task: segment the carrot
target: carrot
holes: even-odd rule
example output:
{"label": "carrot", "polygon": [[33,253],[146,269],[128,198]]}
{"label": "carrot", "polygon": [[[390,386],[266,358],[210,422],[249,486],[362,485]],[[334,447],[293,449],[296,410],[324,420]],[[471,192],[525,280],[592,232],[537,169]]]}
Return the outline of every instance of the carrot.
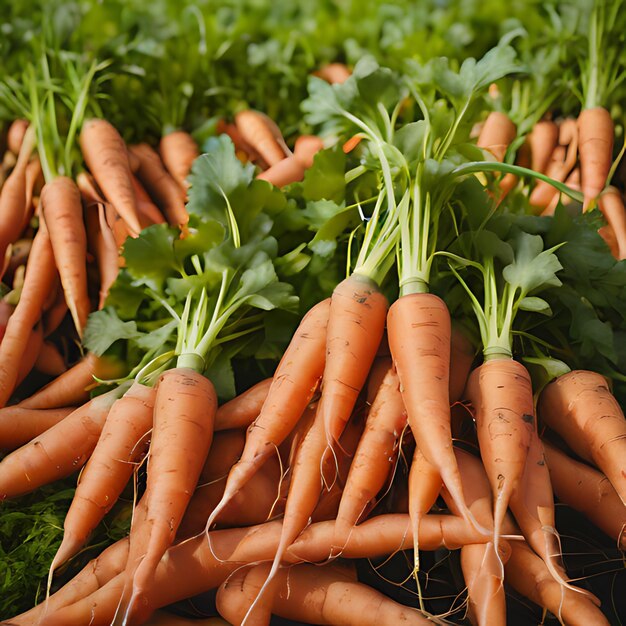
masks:
{"label": "carrot", "polygon": [[268,166],[272,166],[288,156],[288,151],[284,145],[284,141],[282,137],[272,121],[267,116],[257,111],[249,110],[245,110],[235,114],[235,121],[237,128],[245,142],[249,144],[255,151],[259,153]]}
{"label": "carrot", "polygon": [[497,161],[503,162],[508,147],[516,136],[517,132],[516,126],[506,114],[496,111],[492,111],[488,116],[481,129],[477,142],[477,146],[491,152]]}
{"label": "carrot", "polygon": [[30,333],[23,353],[19,365],[16,382],[16,388],[24,381],[34,366],[43,343],[43,332],[41,323],[38,323]]}
{"label": "carrot", "polygon": [[428,462],[436,468],[464,517],[468,514],[452,444],[449,392],[450,345],[451,324],[449,312],[444,302],[435,295],[427,293],[415,293],[400,297],[390,308],[387,318],[387,330],[390,349],[399,378],[409,424],[417,445]]}
{"label": "carrot", "polygon": [[260,156],[244,139],[236,124],[227,123],[222,119],[217,123],[216,131],[220,134],[227,134],[230,138],[234,145],[238,157],[241,161],[243,156],[248,157],[242,161],[249,160],[255,162],[259,160]]}
{"label": "carrot", "polygon": [[268,395],[272,382],[272,378],[268,378],[258,383],[235,398],[218,407],[215,418],[215,431],[239,428],[247,428],[259,414]]}
{"label": "carrot", "polygon": [[83,211],[78,188],[72,179],[65,177],[58,177],[45,185],[41,197],[42,210],[50,236],[55,259],[59,272],[67,303],[77,331],[81,338],[91,307],[87,290],[86,255],[87,243],[83,220]]}
{"label": "carrot", "polygon": [[194,490],[211,444],[217,399],[212,383],[206,377],[190,368],[180,366],[162,373],[156,385],[156,397],[154,403],[154,420],[148,462],[148,477],[145,495],[146,501],[145,515],[131,530],[130,550],[127,571],[132,577],[132,595],[129,606],[129,610],[137,597],[145,593],[161,558],[173,541],[188,503]]}
{"label": "carrot", "polygon": [[20,148],[18,157],[15,167],[2,186],[0,194],[0,264],[5,257],[8,246],[18,239],[22,231],[23,218],[27,210],[27,191],[26,174],[28,163],[36,142],[34,130],[30,129],[26,134]]}
{"label": "carrot", "polygon": [[528,138],[531,154],[531,169],[537,172],[545,173],[553,152],[557,144],[559,133],[558,125],[553,120],[543,120],[535,124]]}
{"label": "carrot", "polygon": [[26,265],[32,244],[32,239],[19,239],[11,245],[11,258],[4,277],[5,282],[8,282],[13,276],[18,267]]}
{"label": "carrot", "polygon": [[610,112],[601,106],[582,110],[577,121],[577,125],[579,136],[579,156],[581,172],[581,186],[584,197],[583,210],[587,210],[591,202],[599,195],[606,185],[611,165],[614,136],[614,127]]}
{"label": "carrot", "polygon": [[155,392],[153,388],[135,382],[111,407],[96,445],[82,473],[73,499],[65,518],[63,539],[50,567],[50,572],[75,554],[83,546],[89,535],[116,502],[135,469],[137,459],[143,450],[140,442],[151,429]]}
{"label": "carrot", "polygon": [[54,300],[45,310],[43,318],[44,332],[44,337],[47,338],[61,325],[66,316],[68,309],[63,290],[58,277],[57,271],[54,278],[54,286],[51,293],[55,295]]}
{"label": "carrot", "polygon": [[305,172],[305,168],[301,162],[293,155],[279,161],[258,175],[257,178],[268,182],[277,187],[283,187],[295,182],[301,181],[304,177]]}
{"label": "carrot", "polygon": [[75,410],[75,407],[66,407],[55,409],[24,409],[18,406],[11,406],[0,409],[0,451],[6,452],[11,451],[27,443],[47,430]]}
{"label": "carrot", "polygon": [[333,63],[330,63],[323,66],[313,74],[332,84],[341,84],[347,80],[351,75],[351,70],[346,65],[337,62]]}
{"label": "carrot", "polygon": [[[153,201],[141,183],[133,173],[131,179],[137,200],[137,204],[139,211],[139,218],[147,220],[150,224],[165,223],[163,215]],[[141,161],[134,153],[129,152],[137,162],[137,172],[141,166]]]}
{"label": "carrot", "polygon": [[378,388],[368,413],[365,429],[354,456],[343,492],[336,519],[334,545],[339,551],[346,542],[351,530],[390,477],[395,466],[400,439],[406,426],[406,413],[400,391],[398,378],[389,361],[385,360],[374,367],[384,371],[384,377]]}
{"label": "carrot", "polygon": [[193,162],[199,155],[198,147],[195,141],[190,134],[181,130],[165,134],[161,139],[159,146],[159,153],[167,170],[175,180],[181,189],[185,194],[189,185],[186,179],[190,172]]}
{"label": "carrot", "polygon": [[626,470],[623,462],[626,457],[626,422],[624,414],[615,398],[611,393],[604,378],[599,374],[578,369],[562,376],[544,388],[539,401],[539,415],[548,426],[557,432],[578,456],[596,465],[607,477],[617,492],[622,502],[626,504]]}
{"label": "carrot", "polygon": [[18,155],[25,138],[26,133],[29,127],[29,122],[24,119],[15,119],[9,127],[7,135],[7,147],[14,155]]}
{"label": "carrot", "polygon": [[307,169],[313,165],[315,155],[325,147],[322,139],[314,135],[303,135],[296,139],[294,147],[294,157]]}
{"label": "carrot", "polygon": [[608,186],[601,194],[598,200],[598,207],[611,227],[615,235],[617,246],[617,254],[616,259],[621,260],[626,259],[626,211],[621,193],[616,187]]}
{"label": "carrot", "polygon": [[511,555],[506,565],[506,580],[515,590],[537,604],[547,609],[569,626],[599,626],[610,625],[604,615],[589,597],[561,586],[552,578],[545,564],[532,550],[525,542],[514,541],[510,543],[511,549]]}
{"label": "carrot", "polygon": [[137,175],[151,196],[163,212],[169,224],[175,226],[187,224],[189,218],[184,203],[181,190],[176,182],[165,169],[158,154],[147,143],[137,145],[131,146],[130,151],[139,159],[140,165]]}
{"label": "carrot", "polygon": [[461,400],[463,395],[474,359],[475,353],[475,349],[468,337],[460,327],[453,325],[451,330],[450,349],[449,401],[451,405]]}
{"label": "carrot", "polygon": [[27,228],[32,217],[34,209],[35,195],[43,181],[42,168],[38,157],[34,157],[27,165],[25,173],[25,186],[26,192],[24,205],[25,209],[20,227],[20,232],[24,232]]}
{"label": "carrot", "polygon": [[619,249],[616,237],[614,232],[612,228],[609,224],[604,224],[606,225],[600,227],[597,232],[601,236],[608,248],[610,252],[616,260],[619,255]]}
{"label": "carrot", "polygon": [[89,391],[96,386],[94,376],[104,380],[120,376],[123,370],[121,364],[115,360],[107,357],[98,357],[92,353],[89,353],[74,366],[30,397],[20,402],[18,406],[22,408],[41,409],[48,409],[81,404],[89,399]]}
{"label": "carrot", "polygon": [[240,459],[230,472],[222,499],[211,514],[207,522],[207,530],[211,526],[224,506],[243,486],[254,474],[268,457],[276,453],[278,447],[287,437],[303,413],[318,385],[324,370],[326,339],[326,331],[330,301],[326,299],[313,307],[304,317],[283,356],[276,370],[266,399],[260,413],[248,430],[244,450]]}
{"label": "carrot", "polygon": [[[553,215],[559,202],[566,206],[573,201],[570,197],[560,193],[555,193],[552,198],[552,199],[545,209],[541,212],[541,216]],[[565,184],[571,189],[578,191],[580,190],[580,171],[579,167],[575,167],[567,177],[565,180]]]}
{"label": "carrot", "polygon": [[131,236],[137,236],[141,229],[138,218],[136,200],[131,180],[132,173],[129,162],[126,145],[116,129],[107,120],[97,119],[91,119],[84,122],[80,136],[80,146],[86,165],[92,173],[99,186],[127,225]]}
{"label": "carrot", "polygon": [[606,477],[586,464],[578,462],[545,440],[543,442],[546,460],[555,494],[560,501],[582,513],[604,532],[617,541],[621,550],[626,550],[626,508]]}
{"label": "carrot", "polygon": [[[29,336],[36,323],[40,320],[45,302],[53,285],[56,272],[52,248],[46,227],[42,224],[34,240],[26,270],[25,277],[18,304],[8,321],[3,339],[0,345],[0,406],[4,406],[13,392],[17,382],[19,365],[24,354]],[[65,406],[73,403],[65,403],[60,406]]]}
{"label": "carrot", "polygon": [[494,502],[494,528],[493,537],[494,549],[498,552],[500,534],[506,511],[512,496],[521,485],[533,431],[534,411],[531,379],[525,367],[514,359],[497,358],[486,361],[469,376],[467,395],[473,406],[481,455],[493,494]]}
{"label": "carrot", "polygon": [[119,395],[123,392],[124,386],[93,399],[44,432],[24,446],[11,453],[0,462],[0,499],[15,497],[29,492],[41,486],[70,475],[82,467],[95,447],[109,410]]}

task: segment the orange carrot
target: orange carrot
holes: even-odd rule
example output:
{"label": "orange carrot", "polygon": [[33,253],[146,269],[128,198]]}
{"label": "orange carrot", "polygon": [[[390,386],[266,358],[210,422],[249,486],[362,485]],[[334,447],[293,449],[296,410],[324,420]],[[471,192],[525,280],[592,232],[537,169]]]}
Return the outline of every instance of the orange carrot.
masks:
{"label": "orange carrot", "polygon": [[41,164],[38,157],[34,157],[27,165],[25,173],[25,185],[26,193],[24,205],[25,209],[19,231],[23,233],[27,228],[33,215],[35,196],[39,191],[43,182],[43,178]]}
{"label": "orange carrot", "polygon": [[474,359],[475,353],[475,349],[464,331],[457,326],[452,326],[450,345],[450,365],[449,388],[449,400],[451,405],[461,400],[463,395]]}
{"label": "orange carrot", "polygon": [[135,469],[135,464],[143,449],[140,443],[152,427],[152,423],[155,389],[135,382],[113,405],[108,413],[99,439],[82,473],[73,499],[65,518],[63,539],[50,567],[51,572],[75,554],[83,546],[89,535],[116,502]]}
{"label": "orange carrot", "polygon": [[45,310],[43,319],[44,329],[44,337],[48,337],[58,328],[65,318],[68,311],[64,293],[58,277],[58,272],[55,272],[54,285],[51,295],[54,294],[54,300]]}
{"label": "orange carrot", "polygon": [[132,577],[132,594],[128,608],[132,609],[135,600],[146,592],[161,558],[173,541],[188,503],[194,490],[211,444],[217,399],[212,383],[205,377],[191,368],[179,366],[162,374],[156,385],[156,397],[154,403],[154,419],[148,463],[148,477],[145,495],[146,501],[145,517],[140,518],[131,530],[130,549],[127,571]]}
{"label": "orange carrot", "polygon": [[189,218],[185,208],[181,190],[176,182],[164,167],[158,154],[147,144],[132,145],[129,150],[139,159],[140,165],[137,175],[166,217],[169,224],[175,226],[187,224]]}
{"label": "orange carrot", "polygon": [[581,111],[577,122],[579,137],[579,154],[581,173],[581,186],[584,197],[584,211],[588,208],[591,202],[599,195],[606,185],[611,164],[614,138],[614,127],[610,113],[604,107],[595,107]]}
{"label": "orange carrot", "polygon": [[332,84],[341,84],[347,80],[351,75],[351,70],[346,65],[336,62],[334,63],[330,63],[323,66],[313,74]]}
{"label": "orange carrot", "polygon": [[[44,305],[54,281],[56,270],[51,244],[45,224],[42,224],[34,240],[19,301],[7,324],[4,336],[0,345],[0,406],[4,406],[13,392],[18,378],[18,366],[22,359],[27,342],[32,330],[41,317]],[[66,406],[73,403],[65,403],[60,406]]]}
{"label": "orange carrot", "polygon": [[255,151],[259,153],[268,166],[274,165],[289,155],[288,151],[280,134],[275,125],[268,117],[258,111],[248,110],[244,110],[235,115],[235,123],[245,142],[249,144]]}
{"label": "orange carrot", "polygon": [[326,330],[330,305],[330,300],[326,299],[312,308],[304,317],[283,356],[276,370],[266,399],[259,415],[247,432],[246,444],[240,460],[230,471],[222,499],[212,513],[207,522],[208,529],[227,502],[235,495],[259,468],[268,457],[276,453],[278,447],[287,437],[302,415],[318,385],[324,370],[326,342]]}
{"label": "orange carrot", "polygon": [[497,161],[503,162],[508,147],[516,136],[517,132],[516,126],[506,114],[496,111],[492,111],[488,116],[481,129],[477,142],[477,146],[491,152]]}
{"label": "orange carrot", "polygon": [[[137,177],[133,174],[131,179],[137,200],[137,204],[141,219],[147,220],[150,224],[165,223],[165,218],[153,201]],[[141,164],[140,160],[133,152],[128,152],[137,160],[137,171],[139,171]]]}
{"label": "orange carrot", "polygon": [[50,236],[55,259],[60,275],[68,306],[78,333],[81,337],[91,309],[87,288],[86,255],[87,242],[83,219],[83,213],[79,189],[71,178],[59,177],[45,185],[41,197],[42,210]]}
{"label": "orange carrot", "polygon": [[464,499],[462,485],[453,450],[452,443],[449,392],[450,346],[451,325],[449,312],[444,302],[435,295],[426,293],[416,293],[402,296],[390,307],[387,319],[387,330],[390,349],[399,378],[409,424],[417,445],[428,462],[436,468],[463,516],[469,515]]}
{"label": "orange carrot", "polygon": [[582,513],[604,532],[617,541],[622,550],[626,550],[626,507],[622,502],[607,478],[603,474],[583,463],[578,462],[548,442],[544,440],[543,444],[548,468],[555,495],[562,502]]}
{"label": "orange carrot", "polygon": [[181,189],[185,194],[188,187],[187,177],[190,173],[193,161],[199,156],[199,152],[197,144],[190,134],[181,130],[165,134],[161,139],[159,146],[159,153],[167,170],[175,180]]}
{"label": "orange carrot", "polygon": [[36,359],[34,366],[38,371],[49,376],[58,376],[67,371],[67,366],[64,358],[54,344],[48,341],[43,341]]}
{"label": "orange carrot", "polygon": [[222,119],[217,123],[216,131],[220,134],[227,134],[230,138],[234,145],[238,158],[242,160],[242,155],[248,157],[242,161],[248,160],[255,162],[260,159],[260,155],[245,140],[235,124],[227,123]]}
{"label": "orange carrot", "polygon": [[27,443],[47,430],[75,410],[75,407],[65,407],[57,409],[40,410],[36,409],[24,409],[18,406],[11,406],[0,409],[0,451],[6,452],[11,451]]}
{"label": "orange carrot", "polygon": [[544,607],[558,617],[561,622],[571,626],[610,626],[608,622],[602,613],[588,596],[560,586],[551,576],[545,564],[532,550],[525,542],[514,541],[510,543],[511,555],[506,565],[506,580],[514,589],[540,606]]}
{"label": "orange carrot", "polygon": [[531,132],[528,137],[531,153],[531,161],[530,168],[537,172],[545,173],[553,152],[557,144],[559,133],[558,125],[554,121],[548,120],[543,120],[535,124]]}
{"label": "orange carrot", "polygon": [[43,332],[41,323],[38,323],[31,331],[27,340],[19,365],[16,382],[16,388],[24,381],[35,365],[43,343]]}
{"label": "orange carrot", "polygon": [[258,175],[257,178],[268,182],[277,187],[283,187],[292,183],[300,181],[304,178],[305,168],[301,162],[293,155],[279,161]]}
{"label": "orange carrot", "polygon": [[546,424],[558,433],[578,456],[596,465],[607,477],[619,495],[623,503],[626,504],[626,472],[623,461],[626,457],[626,420],[619,404],[608,388],[606,381],[601,375],[593,372],[578,370],[564,375],[545,387],[539,401],[539,415]]}
{"label": "orange carrot", "polygon": [[80,145],[85,162],[98,184],[128,227],[131,236],[137,236],[141,229],[138,218],[136,200],[131,180],[132,173],[129,162],[126,145],[116,129],[107,120],[97,119],[91,119],[84,122],[80,136]]}
{"label": "orange carrot", "polygon": [[314,135],[301,135],[296,141],[294,147],[294,157],[307,169],[313,165],[315,155],[325,147],[322,139]]}
{"label": "orange carrot", "polygon": [[268,395],[272,382],[272,378],[268,378],[258,383],[235,398],[218,407],[215,418],[215,431],[239,428],[247,428],[259,414]]}
{"label": "orange carrot", "polygon": [[7,135],[7,147],[13,154],[17,156],[21,149],[27,130],[29,127],[29,122],[24,119],[15,119],[9,127]]}
{"label": "orange carrot", "polygon": [[494,501],[494,548],[498,551],[501,528],[511,497],[521,484],[533,430],[534,412],[531,380],[526,368],[520,363],[511,359],[497,358],[486,361],[469,376],[467,395],[473,406],[482,460],[492,489]]}
{"label": "orange carrot", "polygon": [[626,211],[621,193],[616,187],[609,186],[601,194],[598,200],[598,205],[600,210],[611,227],[616,239],[617,247],[617,254],[616,259],[621,260],[626,259]]}
{"label": "orange carrot", "polygon": [[123,372],[123,367],[117,360],[106,357],[98,357],[92,353],[89,353],[74,366],[30,397],[17,404],[22,408],[41,409],[48,409],[81,404],[89,399],[89,391],[96,386],[94,376],[104,380],[119,377]]}
{"label": "orange carrot", "polygon": [[[573,201],[569,196],[559,193],[555,193],[552,198],[552,199],[545,209],[541,212],[541,216],[554,215],[557,206],[560,201],[565,207]],[[565,180],[565,184],[571,189],[576,191],[580,191],[580,169],[576,166]]]}
{"label": "orange carrot", "polygon": [[41,486],[70,475],[79,470],[86,461],[96,445],[109,409],[125,388],[121,387],[93,399],[44,432],[24,446],[11,453],[0,462],[0,499],[15,497],[29,492]]}

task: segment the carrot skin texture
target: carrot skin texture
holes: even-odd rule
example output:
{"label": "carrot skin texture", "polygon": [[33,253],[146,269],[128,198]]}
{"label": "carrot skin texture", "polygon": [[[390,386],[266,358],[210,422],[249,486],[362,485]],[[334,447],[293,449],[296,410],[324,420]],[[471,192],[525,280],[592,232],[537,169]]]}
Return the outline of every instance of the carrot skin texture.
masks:
{"label": "carrot skin texture", "polygon": [[59,422],[74,411],[77,407],[66,407],[55,409],[24,409],[17,406],[11,406],[0,409],[0,451],[6,452],[14,450],[27,443]]}
{"label": "carrot skin texture", "polygon": [[44,374],[51,376],[59,376],[68,370],[64,358],[54,344],[48,341],[43,341],[38,355],[34,365],[35,369]]}
{"label": "carrot skin texture", "polygon": [[450,348],[451,324],[450,315],[445,303],[434,294],[406,294],[391,305],[387,319],[387,330],[390,349],[398,375],[409,424],[417,445],[428,462],[438,470],[444,484],[449,490],[463,515],[467,512],[460,476],[452,444],[449,390]]}
{"label": "carrot skin texture", "polygon": [[109,410],[119,393],[117,389],[92,400],[22,447],[14,451],[0,462],[0,499],[15,497],[29,492],[41,486],[70,475],[82,467],[95,447]]}
{"label": "carrot skin texture", "polygon": [[545,440],[543,444],[547,463],[555,495],[562,502],[582,513],[607,535],[618,541],[621,549],[626,551],[626,507],[622,502],[607,478],[603,474],[583,463],[578,462]]}
{"label": "carrot skin texture", "polygon": [[98,119],[91,119],[84,122],[79,140],[82,153],[87,166],[105,195],[125,222],[132,236],[137,236],[141,229],[139,222],[136,200],[132,182],[132,172],[129,161],[126,146],[118,131],[106,120]]}
{"label": "carrot skin texture", "polygon": [[575,370],[560,377],[545,387],[539,400],[539,414],[544,423],[557,432],[577,455],[597,466],[607,477],[625,505],[626,503],[626,420],[620,406],[610,391],[604,378],[599,374],[582,370]]}
{"label": "carrot skin texture", "polygon": [[483,125],[477,141],[477,146],[486,150],[492,153],[497,161],[503,162],[508,147],[516,136],[517,130],[515,125],[506,114],[496,111],[492,111],[488,116]]}
{"label": "carrot skin texture", "polygon": [[614,187],[610,186],[600,195],[598,202],[598,206],[614,233],[617,245],[617,253],[614,257],[618,260],[626,259],[626,210],[624,206],[624,202],[620,191]]}
{"label": "carrot skin texture", "polygon": [[38,323],[32,330],[30,333],[19,365],[16,383],[16,388],[20,385],[32,370],[34,366],[43,343],[43,333],[41,323]]}
{"label": "carrot skin texture", "polygon": [[559,132],[557,124],[550,120],[543,120],[536,123],[528,137],[531,153],[531,169],[544,174],[558,140]]}
{"label": "carrot skin texture", "polygon": [[463,331],[453,325],[451,332],[450,353],[449,397],[449,401],[451,405],[461,400],[463,395],[474,359],[475,351],[474,347]]}
{"label": "carrot skin texture", "polygon": [[54,558],[52,568],[63,563],[77,552],[83,545],[92,531],[116,502],[135,469],[135,464],[143,449],[139,444],[144,436],[148,433],[152,425],[155,390],[135,382],[125,394],[113,404],[108,414],[98,441],[82,473],[73,499],[65,518],[63,541]]}
{"label": "carrot skin texture", "polygon": [[272,382],[273,378],[268,378],[258,383],[235,398],[218,407],[215,418],[215,431],[223,430],[249,427],[259,414],[268,395]]}
{"label": "carrot skin texture", "polygon": [[[8,321],[3,339],[0,345],[0,406],[5,406],[15,388],[18,377],[18,365],[22,359],[27,342],[32,330],[41,317],[48,296],[56,275],[56,268],[51,244],[45,224],[42,224],[34,239],[26,270],[24,282],[19,302]],[[59,406],[66,406],[74,403],[67,402]]]}
{"label": "carrot skin texture", "polygon": [[9,127],[7,134],[7,147],[16,156],[19,154],[26,132],[29,126],[29,122],[25,119],[18,118],[13,121]]}
{"label": "carrot skin texture", "polygon": [[475,418],[481,455],[492,490],[494,501],[494,545],[497,550],[500,530],[511,496],[519,486],[523,475],[533,430],[534,415],[532,388],[529,374],[522,364],[512,359],[496,359],[487,361],[473,371],[468,382],[467,394],[475,410]]}
{"label": "carrot skin texture", "polygon": [[611,164],[614,138],[614,125],[610,114],[604,107],[596,107],[583,110],[578,117],[579,147],[579,156],[581,172],[581,187],[584,197],[583,211],[587,208],[593,199],[597,198],[606,185]]}
{"label": "carrot skin texture", "polygon": [[72,179],[65,177],[58,177],[44,186],[41,197],[41,205],[48,229],[56,263],[58,268],[67,303],[79,335],[81,336],[91,309],[87,288],[86,256],[87,240],[83,222],[83,211],[78,188]]}
{"label": "carrot skin texture", "polygon": [[199,149],[193,137],[189,133],[179,130],[164,135],[160,140],[159,149],[160,155],[167,170],[175,180],[183,193],[183,200],[188,186],[187,177],[190,173],[193,162],[199,155]]}
{"label": "carrot skin texture", "polygon": [[[151,198],[137,177],[133,174],[131,179],[137,200],[140,220],[144,220],[152,224],[161,223],[165,223],[165,218]],[[139,170],[141,163],[139,158],[131,152],[128,154],[135,159],[137,164],[137,170]]]}
{"label": "carrot skin texture", "polygon": [[285,152],[274,136],[264,115],[256,111],[250,110],[244,110],[235,115],[235,123],[244,141],[252,147],[263,159],[270,167],[282,160],[287,156]]}

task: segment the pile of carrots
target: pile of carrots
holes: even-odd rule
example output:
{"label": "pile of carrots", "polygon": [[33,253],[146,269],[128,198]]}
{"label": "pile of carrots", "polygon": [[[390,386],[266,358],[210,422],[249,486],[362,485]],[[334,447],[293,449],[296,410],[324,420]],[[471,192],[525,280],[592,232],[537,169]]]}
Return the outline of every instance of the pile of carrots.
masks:
{"label": "pile of carrots", "polygon": [[[561,304],[559,291],[576,285],[558,226],[573,221],[599,258],[598,291],[623,279],[626,254],[626,211],[619,173],[620,137],[602,100],[611,84],[582,73],[578,117],[563,116],[550,99],[523,111],[507,90],[524,70],[506,40],[480,60],[445,70],[449,82],[423,83],[434,69],[426,64],[402,77],[366,58],[352,69],[340,63],[322,66],[309,80],[309,98],[301,105],[309,131],[285,140],[278,124],[260,111],[244,107],[214,126],[234,156],[208,172],[193,164],[216,157],[181,128],[165,134],[158,143],[128,144],[99,108],[94,79],[100,69],[90,68],[68,115],[65,100],[33,81],[22,112],[7,128],[0,192],[0,253],[3,290],[0,316],[0,500],[15,498],[80,472],[41,602],[20,616],[3,616],[12,626],[186,624],[159,609],[213,589],[216,612],[229,624],[269,624],[272,615],[309,624],[426,624],[465,619],[477,625],[506,624],[510,589],[568,625],[610,624],[609,614],[590,590],[570,577],[564,565],[555,502],[576,509],[622,550],[626,549],[626,421],[618,390],[625,377],[619,358],[604,360],[558,328],[533,321]],[[247,382],[231,400],[219,397],[214,365],[226,347],[263,332],[270,311],[293,313],[306,288],[284,265],[324,237],[336,239],[327,259],[346,264],[347,272],[302,315],[271,376]],[[422,582],[425,551],[457,551],[468,601],[452,615],[434,615]],[[130,486],[133,496],[129,536],[107,547],[69,581],[64,571]],[[357,578],[359,560],[387,557],[408,551],[405,584],[415,590],[413,606],[402,604]],[[238,226],[235,188],[275,193],[283,204],[261,208],[269,225],[281,209],[293,215],[252,234]],[[617,343],[626,313],[608,294],[585,303],[590,326],[610,328]],[[159,279],[149,272],[168,260],[145,257],[146,276],[137,274],[132,258],[164,236],[178,263]],[[135,320],[145,322],[156,309],[167,314],[151,327],[163,343],[137,358]],[[218,190],[225,206],[207,206],[210,219],[193,207],[204,184]],[[611,29],[603,8],[593,13],[590,55]],[[342,164],[340,192],[324,179],[330,157]],[[101,349],[96,336],[104,318],[114,339]],[[119,302],[120,291],[136,299],[130,315]],[[316,211],[329,213],[323,226],[306,220]],[[196,242],[208,230],[216,234],[203,251]],[[273,235],[282,232],[292,248],[286,254]],[[599,371],[577,369],[592,354]],[[293,245],[294,234],[306,222],[307,236]],[[192,284],[181,299],[178,284]]]}

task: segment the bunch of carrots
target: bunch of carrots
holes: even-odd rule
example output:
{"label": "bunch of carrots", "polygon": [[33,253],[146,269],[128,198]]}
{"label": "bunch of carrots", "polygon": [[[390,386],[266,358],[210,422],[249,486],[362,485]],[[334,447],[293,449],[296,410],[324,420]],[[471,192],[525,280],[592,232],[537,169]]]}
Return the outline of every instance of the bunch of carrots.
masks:
{"label": "bunch of carrots", "polygon": [[[215,125],[234,157],[202,152],[192,135],[178,128],[162,137],[157,149],[147,143],[129,145],[101,112],[96,79],[103,66],[86,67],[75,92],[62,98],[34,78],[12,99],[22,116],[9,126],[0,197],[0,238],[3,284],[0,380],[0,499],[15,498],[81,470],[49,575],[46,596],[36,607],[3,623],[17,625],[171,623],[157,608],[216,589],[216,610],[229,624],[268,624],[272,615],[312,624],[425,624],[447,618],[432,614],[422,588],[423,551],[457,550],[467,591],[466,617],[474,624],[506,624],[508,587],[568,624],[609,624],[597,597],[568,576],[562,557],[554,500],[578,510],[622,549],[626,548],[626,418],[611,388],[624,380],[618,357],[600,372],[569,368],[581,360],[561,327],[542,324],[574,282],[561,233],[568,218],[584,230],[614,283],[620,283],[626,251],[626,209],[615,173],[615,127],[604,102],[619,77],[597,72],[598,48],[613,28],[603,4],[591,16],[588,57],[580,76],[581,107],[577,119],[560,115],[546,85],[519,82],[526,69],[506,39],[481,59],[444,67],[441,59],[408,69],[403,77],[365,58],[351,70],[335,62],[309,79],[309,97],[301,106],[311,133],[286,142],[277,124],[263,113],[248,108]],[[346,276],[303,315],[273,374],[224,402],[217,390],[222,359],[244,351],[266,331],[270,313],[297,311],[298,272],[284,269],[307,246],[316,253],[334,237],[330,250],[347,263]],[[56,591],[58,574],[85,547],[94,529],[135,481],[129,537],[111,545]],[[355,562],[413,550],[407,575],[416,587],[416,606],[405,606],[358,580]],[[283,199],[261,206],[258,228],[244,228],[243,188]],[[591,322],[622,329],[610,295],[584,305]],[[284,254],[276,237],[291,235],[313,214],[309,235]],[[220,197],[201,216],[193,206],[205,185]],[[333,189],[323,183],[331,157],[343,168]],[[522,108],[516,89],[536,89],[537,101]],[[104,319],[112,341],[96,341]],[[118,297],[122,291],[133,299],[130,313]]]}

